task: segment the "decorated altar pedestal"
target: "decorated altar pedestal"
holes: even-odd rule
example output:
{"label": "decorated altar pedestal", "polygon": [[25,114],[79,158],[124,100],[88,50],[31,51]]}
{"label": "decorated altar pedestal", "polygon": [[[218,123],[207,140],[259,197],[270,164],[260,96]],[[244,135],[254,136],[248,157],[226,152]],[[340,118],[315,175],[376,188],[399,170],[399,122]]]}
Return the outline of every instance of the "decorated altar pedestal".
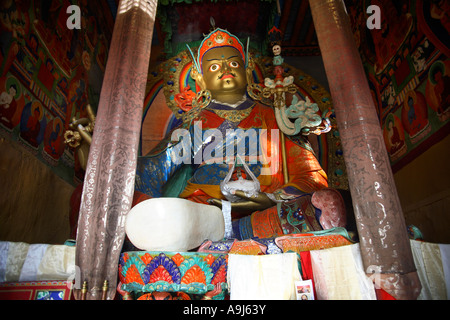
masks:
{"label": "decorated altar pedestal", "polygon": [[[133,293],[135,300],[148,293],[159,292],[183,293],[182,297],[190,299],[200,299],[206,293],[213,290],[218,283],[223,291],[212,299],[219,300],[225,299],[230,293],[229,274],[229,259],[232,255],[249,256],[250,265],[254,265],[256,260],[250,257],[257,257],[272,255],[297,254],[299,267],[301,259],[307,259],[300,254],[308,251],[328,249],[354,244],[349,238],[344,228],[336,228],[331,230],[304,234],[292,234],[278,237],[263,239],[258,238],[239,241],[234,239],[214,242],[206,240],[199,248],[197,252],[132,251],[122,252],[119,263],[119,274],[122,291]],[[290,277],[294,278],[300,273],[303,280],[310,279],[311,273],[301,267],[297,268],[297,263]],[[280,274],[288,272],[281,266],[274,266],[279,269]],[[262,259],[256,264],[264,264],[266,260]]]}
{"label": "decorated altar pedestal", "polygon": [[224,254],[220,254],[193,252],[161,252],[139,251],[123,252],[120,257],[119,274],[122,285],[121,289],[127,292],[132,292],[138,295],[143,293],[160,292],[183,292],[188,294],[203,295],[207,292],[213,290],[216,284],[220,284],[222,288],[222,294],[217,296],[216,299],[222,299],[227,288],[226,280],[227,264],[228,255]]}

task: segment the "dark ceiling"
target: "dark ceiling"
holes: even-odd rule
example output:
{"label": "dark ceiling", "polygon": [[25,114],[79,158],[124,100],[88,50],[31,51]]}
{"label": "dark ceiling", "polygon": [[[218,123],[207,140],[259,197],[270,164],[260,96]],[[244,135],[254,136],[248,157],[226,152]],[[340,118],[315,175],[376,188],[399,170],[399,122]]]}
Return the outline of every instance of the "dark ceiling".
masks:
{"label": "dark ceiling", "polygon": [[[274,26],[281,30],[283,35],[282,47],[283,56],[312,56],[320,54],[309,5],[309,0],[192,0],[188,1],[172,0],[160,1],[158,3],[158,12],[156,21],[153,45],[160,47],[165,56],[172,56],[185,42],[193,42],[201,40],[203,35],[209,32],[211,28],[210,17],[214,19],[216,27],[226,29],[244,39],[248,37],[255,43],[268,44],[268,31]],[[107,0],[114,18],[120,0]]]}
{"label": "dark ceiling", "polygon": [[284,33],[284,40],[282,44],[284,55],[300,56],[309,55],[319,55],[320,52],[308,0],[280,0],[281,14],[277,27]]}

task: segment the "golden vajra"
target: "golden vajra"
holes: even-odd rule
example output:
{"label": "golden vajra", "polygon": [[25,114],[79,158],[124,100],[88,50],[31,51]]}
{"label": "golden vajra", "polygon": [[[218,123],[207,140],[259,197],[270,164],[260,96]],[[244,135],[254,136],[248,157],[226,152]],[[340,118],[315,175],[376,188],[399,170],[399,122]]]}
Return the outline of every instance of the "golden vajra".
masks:
{"label": "golden vajra", "polygon": [[67,130],[64,135],[64,143],[68,144],[71,147],[75,148],[80,146],[82,139],[84,139],[90,144],[92,141],[92,135],[94,130],[95,122],[95,116],[93,110],[89,104],[87,107],[87,112],[88,118],[83,118],[77,119],[74,117],[71,124],[68,125],[71,130]]}
{"label": "golden vajra", "polygon": [[89,151],[90,146],[92,141],[92,135],[93,135],[96,117],[90,105],[87,105],[87,117],[78,119],[74,117],[71,124],[69,126],[70,130],[67,130],[64,134],[64,143],[77,150],[78,157],[82,168],[85,170],[86,168]]}

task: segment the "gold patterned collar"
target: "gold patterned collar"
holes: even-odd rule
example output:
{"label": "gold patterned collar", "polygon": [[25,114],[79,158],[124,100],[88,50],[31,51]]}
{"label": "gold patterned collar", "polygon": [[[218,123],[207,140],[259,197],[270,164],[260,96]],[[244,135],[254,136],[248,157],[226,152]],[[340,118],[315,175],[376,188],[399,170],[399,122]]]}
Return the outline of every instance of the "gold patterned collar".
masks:
{"label": "gold patterned collar", "polygon": [[216,101],[211,102],[206,109],[213,112],[222,118],[232,122],[239,122],[246,118],[252,112],[253,108],[256,103],[249,99],[245,99],[241,104],[235,107],[226,105]]}

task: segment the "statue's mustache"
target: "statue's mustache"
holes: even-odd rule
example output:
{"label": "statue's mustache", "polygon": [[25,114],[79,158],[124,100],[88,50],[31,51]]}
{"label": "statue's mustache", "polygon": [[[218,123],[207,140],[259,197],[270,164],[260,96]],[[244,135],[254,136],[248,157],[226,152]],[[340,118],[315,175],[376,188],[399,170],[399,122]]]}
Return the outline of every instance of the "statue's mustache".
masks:
{"label": "statue's mustache", "polygon": [[219,76],[218,75],[218,80],[220,80],[224,78],[225,76],[229,76],[236,77],[236,74],[232,72],[226,72],[224,73]]}

